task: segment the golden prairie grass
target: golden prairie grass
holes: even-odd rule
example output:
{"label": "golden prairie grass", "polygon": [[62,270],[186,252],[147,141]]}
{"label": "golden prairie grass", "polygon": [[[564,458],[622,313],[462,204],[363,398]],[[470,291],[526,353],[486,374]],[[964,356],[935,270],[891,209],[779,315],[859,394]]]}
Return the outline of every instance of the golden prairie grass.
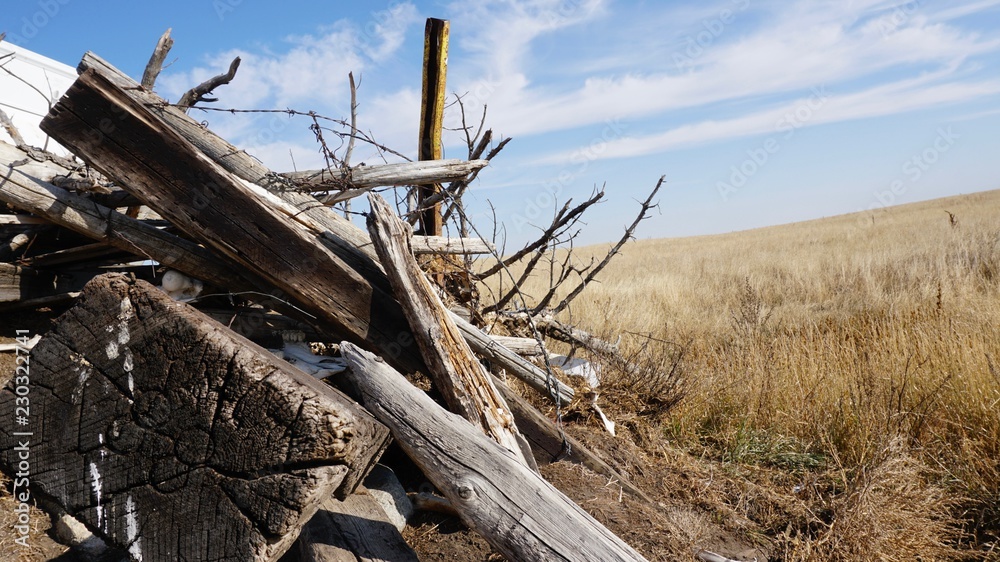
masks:
{"label": "golden prairie grass", "polygon": [[[786,529],[767,537],[782,558],[810,560],[1000,558],[1000,220],[1000,190],[925,202],[872,212],[716,236],[640,241],[629,245],[574,303],[563,319],[613,339],[625,333],[624,347],[639,345],[641,333],[684,346],[684,398],[656,422],[664,442],[719,462],[781,470],[805,482],[827,482],[814,499],[813,522],[789,521]],[[573,258],[583,263],[606,252],[606,245],[577,249]],[[536,274],[525,287],[528,295],[543,295],[548,274]]]}

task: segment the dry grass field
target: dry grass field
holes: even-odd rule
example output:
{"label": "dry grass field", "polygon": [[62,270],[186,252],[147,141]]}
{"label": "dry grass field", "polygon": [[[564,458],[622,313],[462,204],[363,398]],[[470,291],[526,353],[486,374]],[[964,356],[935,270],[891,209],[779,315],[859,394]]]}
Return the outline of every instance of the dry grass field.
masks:
{"label": "dry grass field", "polygon": [[[567,320],[634,350],[655,351],[649,359],[669,365],[680,357],[679,368],[671,379],[607,373],[601,400],[626,430],[623,438],[679,470],[707,473],[705,488],[696,493],[722,524],[767,547],[776,560],[1000,560],[1000,220],[1000,190],[906,205],[884,210],[716,236],[641,241],[630,244],[574,304]],[[577,261],[604,254],[606,246],[576,249]],[[527,294],[544,294],[548,274],[538,274]]]}

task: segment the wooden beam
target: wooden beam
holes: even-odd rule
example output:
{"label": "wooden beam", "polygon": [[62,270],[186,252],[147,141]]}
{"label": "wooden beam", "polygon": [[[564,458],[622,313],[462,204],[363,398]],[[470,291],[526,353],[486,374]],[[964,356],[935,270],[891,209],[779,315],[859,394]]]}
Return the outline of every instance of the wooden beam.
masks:
{"label": "wooden beam", "polygon": [[129,551],[132,560],[214,560],[230,562],[274,562],[289,548],[322,501],[336,491],[345,498],[370,469],[388,443],[388,431],[359,406],[328,385],[322,384],[186,305],[176,303],[154,287],[123,274],[107,274],[86,285],[80,300],[31,351],[30,362],[31,407],[27,425],[15,424],[16,409],[23,404],[17,387],[28,383],[12,380],[0,393],[0,464],[7,474],[18,472],[20,443],[31,441],[31,492],[42,492],[109,543]]}
{"label": "wooden beam", "polygon": [[[115,84],[96,71],[87,70],[77,80],[41,124],[42,129],[139,198],[174,225],[278,289],[309,310],[325,329],[381,352],[398,367],[411,371],[419,367],[419,355],[399,306],[390,295],[374,286],[327,247],[317,244],[315,234],[209,158]],[[100,132],[99,142],[94,142],[94,130]]]}
{"label": "wooden beam", "polygon": [[[421,111],[419,129],[418,160],[436,160],[442,158],[443,151],[441,138],[446,91],[447,63],[450,25],[448,21],[429,17],[426,21],[423,66]],[[440,201],[423,210],[423,200],[442,190],[441,184],[426,184],[419,187],[418,209],[421,209],[421,233],[425,235],[441,236],[443,229]]]}
{"label": "wooden beam", "polygon": [[519,433],[508,406],[490,380],[489,375],[475,357],[432,286],[415,260],[410,245],[410,227],[396,216],[386,201],[376,194],[369,194],[370,211],[367,223],[377,253],[385,269],[397,299],[402,307],[436,387],[451,410],[480,428],[482,432],[504,447],[523,464],[529,464],[519,441]]}
{"label": "wooden beam", "polygon": [[509,560],[557,561],[644,561],[642,556],[536,473],[517,461],[511,454],[462,418],[444,410],[380,359],[345,341],[340,348],[351,367],[345,374],[346,382],[356,390],[354,397],[392,431],[396,441],[454,506],[464,523],[481,534]]}

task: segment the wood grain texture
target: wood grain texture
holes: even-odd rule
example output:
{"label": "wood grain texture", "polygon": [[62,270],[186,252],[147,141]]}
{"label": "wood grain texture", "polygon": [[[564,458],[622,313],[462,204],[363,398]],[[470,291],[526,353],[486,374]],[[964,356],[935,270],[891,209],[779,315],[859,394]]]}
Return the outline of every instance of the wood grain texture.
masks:
{"label": "wood grain texture", "polygon": [[362,490],[340,501],[331,498],[323,502],[320,509],[303,529],[298,542],[300,562],[418,562],[417,555],[407,544],[398,530],[388,519],[379,504],[369,495]]}
{"label": "wood grain texture", "polygon": [[645,560],[639,554],[541,477],[522,464],[510,453],[464,419],[441,408],[423,392],[408,384],[402,376],[379,358],[345,341],[340,348],[351,367],[345,376],[362,404],[391,430],[397,442],[455,507],[464,523],[478,532],[510,560],[604,562]]}
{"label": "wood grain texture", "polygon": [[524,464],[528,463],[518,440],[518,430],[506,402],[494,386],[487,372],[475,357],[435,290],[420,268],[412,252],[410,226],[398,218],[383,198],[376,194],[369,194],[370,212],[366,221],[377,253],[410,326],[435,385],[450,409],[481,428],[484,433],[509,451]]}
{"label": "wood grain texture", "polygon": [[308,309],[326,330],[379,351],[403,369],[413,369],[411,360],[419,356],[397,303],[326,247],[316,242],[315,235],[299,222],[284,213],[209,158],[115,84],[92,69],[82,74],[41,124],[43,129],[146,203],[180,229],[278,289],[301,307]]}
{"label": "wood grain texture", "polygon": [[[88,283],[78,304],[60,317],[55,327],[35,346],[30,357],[30,414],[27,426],[14,426],[17,378],[0,392],[0,463],[9,474],[17,471],[20,443],[30,441],[31,483],[35,493],[51,498],[104,539],[129,551],[132,560],[274,561],[294,542],[299,530],[326,497],[341,487],[351,473],[366,473],[387,444],[388,431],[344,395],[316,381],[186,305],[174,302],[150,285],[121,274],[108,274]],[[14,431],[32,431],[31,437],[13,436]]]}

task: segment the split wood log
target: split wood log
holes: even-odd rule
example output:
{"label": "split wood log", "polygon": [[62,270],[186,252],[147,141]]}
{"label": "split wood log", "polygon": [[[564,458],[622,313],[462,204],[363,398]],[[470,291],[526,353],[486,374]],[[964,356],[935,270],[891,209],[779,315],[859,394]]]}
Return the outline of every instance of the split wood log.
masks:
{"label": "split wood log", "polygon": [[[78,304],[64,315],[30,353],[30,373],[13,379],[0,393],[0,464],[9,475],[18,471],[20,450],[30,446],[31,493],[55,501],[106,541],[129,551],[132,560],[274,561],[293,544],[301,528],[325,498],[335,491],[342,497],[351,493],[388,444],[388,430],[342,394],[274,358],[270,353],[185,305],[174,302],[150,285],[121,274],[107,274],[88,283]],[[15,426],[15,410],[23,406],[26,423]],[[17,397],[29,397],[30,406]]]}
{"label": "split wood log", "polygon": [[411,549],[395,526],[389,520],[376,500],[362,489],[341,501],[331,498],[323,502],[319,510],[302,530],[298,543],[300,562],[419,562],[416,553]]}
{"label": "split wood log", "polygon": [[[271,171],[245,152],[235,147],[175,107],[170,106],[161,98],[140,88],[137,83],[95,54],[87,52],[78,68],[81,73],[91,69],[98,72],[119,87],[138,104],[142,105],[225,170],[247,181],[262,186],[275,193],[305,216],[325,229],[320,238],[327,248],[377,288],[387,294],[391,294],[391,289],[376,256],[368,234],[308,194],[296,191],[287,179]],[[571,387],[548,377],[546,372],[495,342],[471,323],[452,316],[475,352],[488,358],[544,395],[567,402],[572,399],[574,392]],[[419,363],[419,355],[415,347],[405,350],[396,345],[390,355],[414,353],[414,363]]]}
{"label": "split wood log", "polygon": [[357,400],[391,430],[397,442],[455,507],[464,523],[478,532],[510,560],[558,561],[636,561],[644,558],[541,477],[523,465],[511,454],[462,418],[443,409],[377,357],[345,341],[340,348],[351,367],[345,376]]}
{"label": "split wood log", "polygon": [[414,254],[492,254],[496,252],[495,245],[479,238],[455,238],[432,236],[412,236],[412,250]]}
{"label": "split wood log", "polygon": [[475,357],[434,289],[413,257],[410,242],[411,230],[408,224],[399,219],[384,200],[376,194],[369,194],[370,211],[367,223],[377,253],[410,326],[435,385],[450,409],[481,429],[481,431],[505,448],[522,464],[528,465],[527,455],[523,452],[518,430],[506,403],[492,383],[487,372]]}
{"label": "split wood log", "polygon": [[381,351],[400,368],[411,371],[419,368],[419,355],[398,304],[388,295],[373,285],[326,247],[316,243],[315,235],[245,185],[244,181],[220,167],[124,91],[95,70],[88,70],[78,78],[41,124],[42,129],[139,198],[179,228],[282,291],[317,316],[316,321],[332,333]]}

